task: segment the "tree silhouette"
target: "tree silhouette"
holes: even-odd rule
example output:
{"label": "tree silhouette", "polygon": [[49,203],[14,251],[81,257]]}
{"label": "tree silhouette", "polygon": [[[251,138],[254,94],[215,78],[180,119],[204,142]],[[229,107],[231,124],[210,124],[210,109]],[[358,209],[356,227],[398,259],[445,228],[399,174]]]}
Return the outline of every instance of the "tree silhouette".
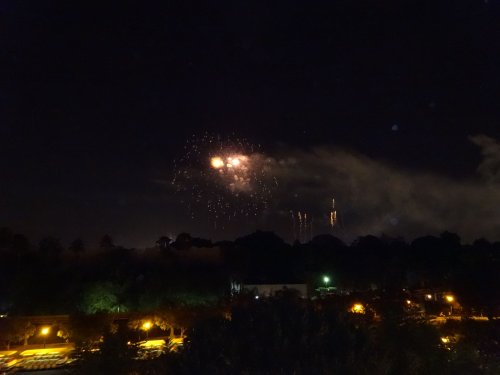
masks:
{"label": "tree silhouette", "polygon": [[111,236],[107,234],[105,234],[101,239],[99,245],[100,245],[100,249],[103,250],[107,251],[111,250],[115,248],[115,245]]}
{"label": "tree silhouette", "polygon": [[134,374],[138,373],[133,369],[137,367],[135,359],[137,356],[137,347],[129,342],[133,335],[125,324],[121,322],[113,326],[115,328],[105,331],[99,346],[99,351],[92,352],[90,351],[85,352],[79,365],[76,369],[76,374]]}
{"label": "tree silhouette", "polygon": [[374,327],[364,315],[350,314],[326,301],[315,305],[301,300],[291,294],[286,293],[277,297],[252,303],[249,301],[232,309],[231,319],[216,317],[203,320],[188,332],[182,360],[186,373],[225,374],[247,373],[255,374],[404,374],[445,373],[448,366],[446,350],[439,346],[439,336],[435,328],[429,325],[392,320]]}
{"label": "tree silhouette", "polygon": [[78,257],[85,251],[85,246],[83,240],[79,238],[77,238],[70,244],[69,249],[71,251]]}
{"label": "tree silhouette", "polygon": [[8,351],[10,348],[11,343],[16,343],[23,342],[24,346],[28,344],[28,339],[35,334],[35,326],[30,322],[23,319],[13,318],[4,318],[0,320],[0,336],[4,341]]}
{"label": "tree silhouette", "polygon": [[192,239],[190,234],[186,233],[181,233],[177,236],[176,240],[173,245],[177,250],[186,250],[192,247]]}
{"label": "tree silhouette", "polygon": [[166,251],[169,249],[171,241],[173,241],[167,236],[161,236],[156,242],[156,244],[161,251]]}
{"label": "tree silhouette", "polygon": [[53,258],[57,258],[61,254],[63,250],[63,246],[61,244],[59,239],[52,237],[45,237],[40,241],[39,245],[39,249],[40,253],[47,257]]}

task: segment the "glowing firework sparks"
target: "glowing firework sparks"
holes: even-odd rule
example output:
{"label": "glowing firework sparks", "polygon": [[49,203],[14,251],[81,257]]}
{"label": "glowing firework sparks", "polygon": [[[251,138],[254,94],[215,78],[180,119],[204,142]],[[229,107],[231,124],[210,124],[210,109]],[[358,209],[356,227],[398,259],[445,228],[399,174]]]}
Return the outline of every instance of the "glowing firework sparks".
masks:
{"label": "glowing firework sparks", "polygon": [[307,224],[308,222],[307,213],[304,213],[304,240],[308,241],[307,240]]}
{"label": "glowing firework sparks", "polygon": [[[241,190],[251,183],[252,175],[251,166],[250,164],[251,160],[246,155],[233,155],[228,157],[214,156],[210,159],[210,164],[212,168],[218,170],[221,178],[226,178],[230,188],[233,189],[239,189]],[[226,162],[223,162],[225,158]],[[230,179],[234,181],[229,181]]]}
{"label": "glowing firework sparks", "polygon": [[292,225],[292,240],[296,240],[297,239],[296,235],[296,231],[295,216],[293,211],[291,210],[290,210]]}
{"label": "glowing firework sparks", "polygon": [[240,163],[241,163],[239,158],[234,158],[231,160],[231,164],[235,167],[239,167]]}
{"label": "glowing firework sparks", "polygon": [[226,156],[215,156],[211,158],[211,164],[212,168],[218,171],[220,181],[225,183],[228,188],[232,191],[249,191],[253,189],[252,185],[255,181],[255,171],[252,166],[252,160],[245,155],[239,154]]}
{"label": "glowing firework sparks", "polygon": [[212,157],[211,160],[211,166],[214,168],[218,169],[224,166],[224,164],[223,160],[219,157]]}
{"label": "glowing firework sparks", "polygon": [[312,240],[313,236],[313,218],[311,215],[310,226],[309,224],[310,232],[309,239]]}
{"label": "glowing firework sparks", "polygon": [[299,225],[299,241],[302,241],[302,215],[300,211],[299,210],[297,217],[298,217]]}
{"label": "glowing firework sparks", "polygon": [[332,210],[330,213],[330,225],[332,228],[336,225],[337,219],[337,213],[335,209],[335,199],[332,198]]}
{"label": "glowing firework sparks", "polygon": [[202,137],[194,137],[188,139],[184,148],[186,153],[174,162],[175,172],[172,182],[178,193],[190,194],[190,198],[186,197],[185,201],[193,218],[203,216],[205,209],[211,219],[220,227],[224,225],[225,217],[229,221],[238,216],[258,216],[267,206],[275,185],[269,164],[271,160],[256,152],[256,147],[244,140],[228,138],[224,139],[206,134]]}

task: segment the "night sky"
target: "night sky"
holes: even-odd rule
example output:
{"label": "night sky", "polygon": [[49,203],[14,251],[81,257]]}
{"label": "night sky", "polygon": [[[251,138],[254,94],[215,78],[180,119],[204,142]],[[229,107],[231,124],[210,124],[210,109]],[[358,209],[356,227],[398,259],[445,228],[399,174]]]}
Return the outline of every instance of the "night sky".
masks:
{"label": "night sky", "polygon": [[[91,243],[107,232],[122,246],[152,246],[160,235],[174,235],[182,231],[213,239],[230,238],[260,229],[274,230],[289,240],[289,210],[302,210],[317,218],[317,234],[329,228],[322,225],[332,197],[336,198],[344,226],[335,233],[348,239],[367,233],[397,235],[407,238],[449,230],[458,232],[467,242],[479,237],[500,240],[500,138],[500,5],[496,0],[366,1],[295,2],[215,1],[201,2],[0,0],[0,225],[29,235],[34,242],[44,235],[54,235],[66,242],[81,236]],[[254,218],[236,218],[224,229],[217,227],[202,213],[193,219],[184,196],[179,196],[171,185],[175,162],[185,153],[186,140],[206,134],[246,139],[274,163],[272,173],[278,184],[267,208]]]}

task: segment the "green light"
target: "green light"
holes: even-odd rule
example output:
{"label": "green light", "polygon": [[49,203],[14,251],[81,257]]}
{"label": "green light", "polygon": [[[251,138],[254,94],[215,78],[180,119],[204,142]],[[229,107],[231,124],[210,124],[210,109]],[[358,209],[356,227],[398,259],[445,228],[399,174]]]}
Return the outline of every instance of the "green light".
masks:
{"label": "green light", "polygon": [[323,281],[326,285],[327,284],[330,282],[330,278],[327,276],[323,276]]}

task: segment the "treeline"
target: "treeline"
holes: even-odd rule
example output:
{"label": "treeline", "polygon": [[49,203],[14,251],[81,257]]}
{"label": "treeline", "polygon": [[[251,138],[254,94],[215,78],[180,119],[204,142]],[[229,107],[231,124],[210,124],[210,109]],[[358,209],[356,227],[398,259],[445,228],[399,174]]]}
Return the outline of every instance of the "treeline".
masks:
{"label": "treeline", "polygon": [[[399,238],[363,236],[349,245],[330,235],[317,236],[307,243],[290,245],[271,232],[257,232],[235,240],[213,243],[209,240],[194,238],[187,234],[180,234],[175,241],[161,236],[150,249],[138,250],[116,246],[110,236],[103,236],[98,251],[88,251],[83,240],[75,240],[66,249],[56,237],[43,238],[37,245],[31,244],[26,237],[4,228],[0,230],[0,282],[3,287],[0,297],[0,310],[11,314],[92,313],[99,312],[152,311],[163,307],[211,305],[228,295],[230,280],[270,283],[307,282],[312,289],[321,284],[321,275],[328,274],[331,279],[331,285],[360,291],[372,289],[387,291],[409,288],[438,288],[452,291],[458,295],[463,306],[473,308],[491,316],[500,305],[500,294],[495,286],[500,284],[500,243],[481,239],[466,245],[462,244],[458,235],[446,232],[438,236],[429,236],[418,238],[409,243]],[[195,256],[202,253],[210,254],[208,258]]]}
{"label": "treeline", "polygon": [[[159,358],[137,361],[137,347],[128,345],[132,332],[124,324],[113,332],[106,332],[100,344],[101,351],[84,355],[74,370],[78,373],[165,374],[211,374],[215,375],[244,374],[371,374],[498,374],[500,370],[500,359],[496,342],[500,332],[500,326],[497,322],[483,323],[467,322],[458,327],[436,327],[414,318],[410,318],[402,310],[399,303],[384,302],[382,319],[376,323],[367,315],[350,313],[332,300],[321,300],[313,301],[301,299],[291,292],[283,292],[271,298],[256,300],[250,296],[241,296],[233,300],[229,313],[203,317],[196,321],[188,331],[183,347],[175,352],[167,352]],[[451,344],[442,340],[449,330],[460,340]]]}

